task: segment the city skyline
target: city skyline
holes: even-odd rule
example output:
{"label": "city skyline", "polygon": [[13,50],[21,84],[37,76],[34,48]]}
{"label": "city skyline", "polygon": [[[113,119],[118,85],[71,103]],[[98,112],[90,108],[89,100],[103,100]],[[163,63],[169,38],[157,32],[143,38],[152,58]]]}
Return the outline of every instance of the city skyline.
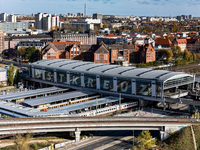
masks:
{"label": "city skyline", "polygon": [[37,0],[31,1],[33,0],[11,0],[3,1],[5,0],[0,0],[0,12],[20,14],[28,14],[42,12],[53,13],[57,14],[76,13],[80,12],[84,13],[84,4],[87,4],[87,15],[91,15],[94,13],[98,13],[111,15],[144,16],[175,16],[185,14],[191,14],[196,17],[199,16],[200,12],[199,8],[200,6],[200,0],[187,0],[183,1],[179,0],[151,0],[153,1],[147,0],[127,0],[126,2],[121,0],[83,0],[85,1],[77,0],[56,0],[58,1],[50,0],[43,0],[41,1]]}

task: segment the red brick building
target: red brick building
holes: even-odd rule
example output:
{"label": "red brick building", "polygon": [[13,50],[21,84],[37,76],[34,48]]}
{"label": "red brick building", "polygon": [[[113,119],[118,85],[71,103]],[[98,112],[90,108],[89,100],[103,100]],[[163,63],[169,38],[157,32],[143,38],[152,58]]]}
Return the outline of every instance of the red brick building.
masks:
{"label": "red brick building", "polygon": [[123,59],[124,61],[128,61],[129,63],[130,59],[130,55],[132,51],[133,52],[135,48],[134,49],[134,45],[130,45],[126,44],[121,45],[113,44],[115,45],[111,45],[110,50],[111,56],[110,61],[111,59],[111,63],[115,63],[116,60]]}
{"label": "red brick building", "polygon": [[87,61],[92,61],[96,63],[102,63],[109,64],[110,62],[110,55],[109,48],[102,42],[98,45],[81,45],[81,52],[83,53],[82,58],[82,60]]}

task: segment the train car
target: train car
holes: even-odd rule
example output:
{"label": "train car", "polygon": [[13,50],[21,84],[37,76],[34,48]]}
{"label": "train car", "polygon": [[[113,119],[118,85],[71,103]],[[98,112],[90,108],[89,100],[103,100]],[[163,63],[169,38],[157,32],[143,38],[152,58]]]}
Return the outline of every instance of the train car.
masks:
{"label": "train car", "polygon": [[85,112],[77,114],[73,114],[72,116],[79,116],[83,117],[94,116],[104,115],[102,114],[110,113],[120,110],[122,110],[138,106],[138,102],[125,102],[127,103],[123,103],[120,105],[118,104],[111,106],[99,109],[90,111],[89,112]]}

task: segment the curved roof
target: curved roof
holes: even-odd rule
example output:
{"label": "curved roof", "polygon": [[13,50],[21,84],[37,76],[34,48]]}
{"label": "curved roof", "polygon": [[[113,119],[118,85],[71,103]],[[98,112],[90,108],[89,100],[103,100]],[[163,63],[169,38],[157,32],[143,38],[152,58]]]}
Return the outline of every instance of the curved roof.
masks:
{"label": "curved roof", "polygon": [[58,70],[62,70],[76,72],[92,74],[97,74],[105,76],[117,77],[126,78],[134,78],[151,79],[163,81],[165,81],[171,78],[181,77],[187,76],[191,76],[192,78],[192,75],[181,72],[175,72],[163,70],[154,70],[146,68],[142,68],[128,67],[117,65],[109,65],[100,63],[86,62],[76,60],[62,59],[52,59],[48,60],[42,60],[31,64],[31,66],[35,66],[37,68],[49,68]]}

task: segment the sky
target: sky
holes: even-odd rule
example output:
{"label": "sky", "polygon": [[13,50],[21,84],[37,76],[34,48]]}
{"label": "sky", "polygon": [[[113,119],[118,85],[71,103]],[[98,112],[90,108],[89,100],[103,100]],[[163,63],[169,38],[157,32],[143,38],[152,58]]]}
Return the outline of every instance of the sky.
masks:
{"label": "sky", "polygon": [[76,14],[76,13],[80,12],[84,13],[84,4],[88,5],[87,6],[87,15],[91,15],[94,13],[100,13],[104,15],[115,15],[132,16],[130,15],[137,16],[172,16],[183,15],[183,14],[187,15],[191,14],[196,17],[200,17],[200,0],[0,0],[0,13],[5,12],[5,13],[24,14],[29,14],[41,12],[41,13],[62,14],[72,13]]}

